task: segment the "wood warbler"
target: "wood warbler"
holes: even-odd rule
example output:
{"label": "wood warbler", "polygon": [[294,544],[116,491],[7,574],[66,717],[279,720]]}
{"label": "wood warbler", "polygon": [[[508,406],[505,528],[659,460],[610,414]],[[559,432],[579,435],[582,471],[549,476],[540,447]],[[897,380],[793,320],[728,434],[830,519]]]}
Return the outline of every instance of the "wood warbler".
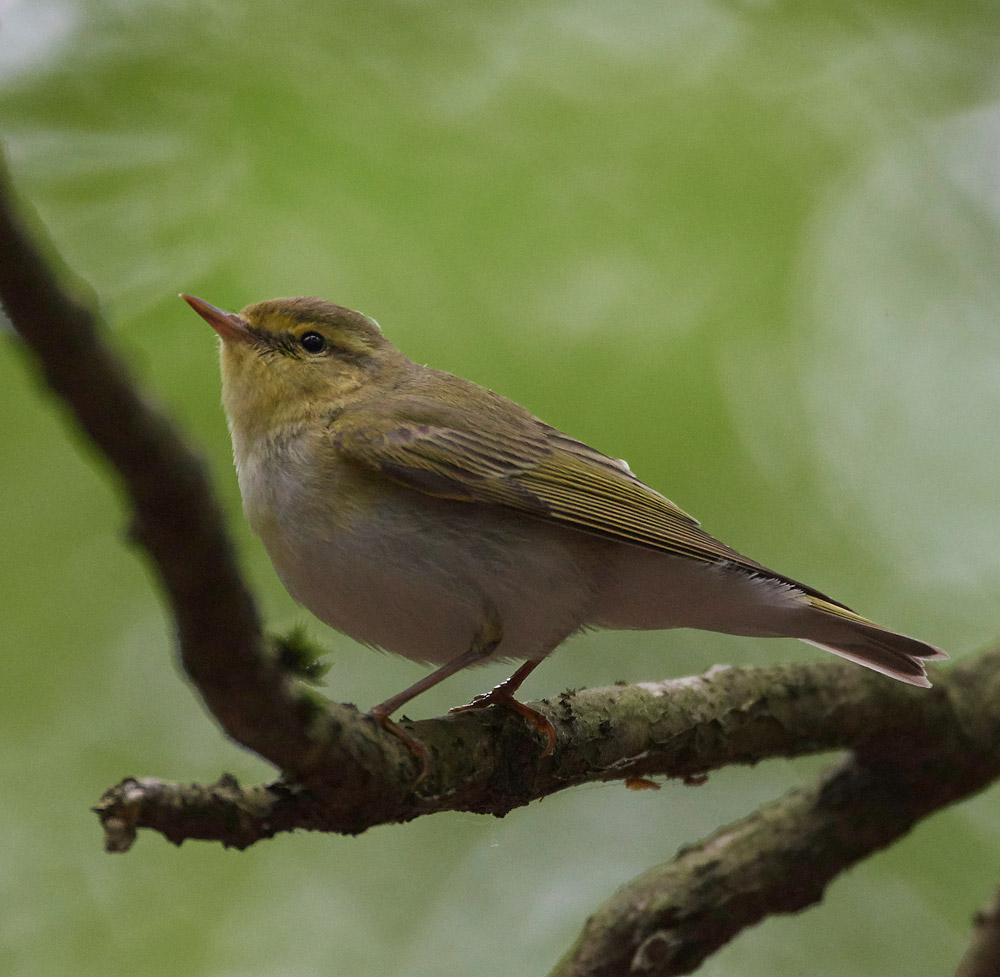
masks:
{"label": "wood warbler", "polygon": [[524,713],[553,745],[556,736],[548,720],[512,697],[527,675],[564,640],[585,628],[638,629],[694,628],[740,635],[798,638],[903,682],[928,687],[924,661],[948,657],[935,647],[878,626],[822,593],[747,558],[703,532],[695,519],[633,475],[627,465],[562,434],[515,403],[472,382],[414,363],[384,338],[377,323],[362,314],[316,298],[277,299],[254,304],[233,315],[189,294],[182,296],[221,336],[222,398],[230,429],[244,509],[290,595],[330,626],[366,644],[441,667],[370,712],[426,760],[426,752],[389,719],[390,713],[452,673],[492,658],[524,662],[509,679],[465,708],[497,702]]}

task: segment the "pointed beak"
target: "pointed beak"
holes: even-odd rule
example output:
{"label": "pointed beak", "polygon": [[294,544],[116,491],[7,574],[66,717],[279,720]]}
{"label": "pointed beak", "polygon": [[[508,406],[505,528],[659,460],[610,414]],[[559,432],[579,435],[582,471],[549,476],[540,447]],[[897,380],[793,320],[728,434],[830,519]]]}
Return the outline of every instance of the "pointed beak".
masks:
{"label": "pointed beak", "polygon": [[253,337],[248,324],[242,317],[234,313],[228,313],[197,297],[184,293],[179,294],[218,334],[225,341],[253,342]]}

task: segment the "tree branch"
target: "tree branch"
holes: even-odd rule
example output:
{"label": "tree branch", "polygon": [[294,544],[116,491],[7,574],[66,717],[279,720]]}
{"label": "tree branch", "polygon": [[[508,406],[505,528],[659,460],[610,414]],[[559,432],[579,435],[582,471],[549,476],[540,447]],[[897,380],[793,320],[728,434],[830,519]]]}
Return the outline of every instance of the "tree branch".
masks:
{"label": "tree branch", "polygon": [[[982,656],[941,675],[934,690],[917,690],[848,665],[829,663],[764,669],[714,668],[701,677],[569,692],[531,704],[553,721],[558,733],[555,753],[543,759],[530,729],[501,710],[466,713],[407,724],[431,748],[434,760],[429,776],[391,815],[367,810],[361,797],[354,809],[343,805],[327,815],[309,794],[288,793],[288,785],[275,784],[265,789],[277,791],[271,807],[250,806],[259,813],[259,834],[254,836],[244,815],[237,836],[230,834],[230,796],[218,804],[216,821],[206,820],[205,788],[194,785],[188,802],[201,813],[198,837],[240,846],[294,827],[347,832],[446,810],[503,815],[517,806],[582,783],[661,775],[687,779],[733,764],[753,764],[768,758],[797,756],[850,747],[861,757],[901,763],[914,754],[922,765],[939,750],[966,760],[985,751],[984,766],[955,765],[951,775],[921,788],[922,796],[937,806],[950,802],[952,782],[959,777],[993,777],[991,744],[1000,736],[1000,720],[991,678],[1000,668],[999,651]],[[130,780],[108,792],[98,808],[103,817],[117,816],[127,794],[132,824],[163,831],[172,809],[178,821],[164,832],[175,841],[186,817],[176,809],[187,788],[148,780],[146,792]]]}
{"label": "tree branch", "polygon": [[148,778],[127,780],[107,792],[97,808],[110,850],[127,850],[139,828],[151,828],[175,842],[198,837],[240,847],[297,828],[350,833],[447,809],[502,815],[517,806],[578,783],[659,775],[691,778],[726,765],[851,747],[855,753],[813,787],[790,794],[622,888],[592,920],[555,975],[688,973],[711,951],[768,913],[795,911],[819,898],[826,883],[845,867],[898,837],[929,812],[982,788],[1000,773],[1000,650],[939,674],[934,691],[915,690],[850,665],[826,663],[775,669],[714,669],[700,677],[570,693],[536,704],[559,732],[555,753],[542,759],[536,737],[519,718],[493,708],[406,725],[431,749],[430,774],[415,789],[416,764],[401,744],[350,705],[325,702],[301,677],[298,669],[261,631],[257,610],[241,576],[202,465],[160,410],[139,395],[123,361],[104,343],[95,315],[65,291],[19,217],[0,166],[0,299],[43,377],[111,465],[133,510],[132,536],[144,547],[177,624],[181,664],[225,732],[281,769],[283,780],[245,789],[225,775],[215,786],[177,785]]}
{"label": "tree branch", "polygon": [[[626,884],[590,918],[577,942],[550,977],[608,977],[625,973],[653,977],[693,973],[708,956],[745,928],[772,914],[796,912],[820,900],[827,884],[849,866],[898,839],[929,813],[979,791],[1000,776],[1000,716],[996,707],[998,651],[954,668],[934,692],[945,699],[936,717],[884,739],[877,736],[858,745],[854,753],[808,788],[797,790],[679,853],[673,861],[653,869]],[[983,945],[996,936],[996,919],[988,914],[982,930]],[[970,975],[997,971],[969,970]]]}
{"label": "tree branch", "polygon": [[364,794],[376,809],[392,811],[415,776],[413,760],[397,740],[361,722],[356,710],[342,706],[321,707],[315,694],[285,664],[263,636],[255,604],[238,571],[233,551],[201,460],[189,449],[166,416],[139,393],[124,362],[104,341],[95,315],[66,292],[16,210],[5,167],[0,161],[0,300],[49,388],[64,402],[89,440],[109,461],[133,510],[132,537],[145,549],[176,621],[182,667],[227,735],[264,757],[335,807],[341,798]]}

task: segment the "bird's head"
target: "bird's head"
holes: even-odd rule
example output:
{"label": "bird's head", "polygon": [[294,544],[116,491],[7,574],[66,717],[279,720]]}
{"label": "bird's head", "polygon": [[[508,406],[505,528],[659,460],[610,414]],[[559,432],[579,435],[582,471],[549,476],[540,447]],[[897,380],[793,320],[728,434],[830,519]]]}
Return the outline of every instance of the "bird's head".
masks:
{"label": "bird's head", "polygon": [[343,407],[359,389],[403,356],[382,335],[376,322],[363,314],[320,299],[309,297],[274,299],[252,304],[237,313],[229,313],[201,299],[184,293],[182,297],[221,337],[221,365],[224,407],[233,433],[251,437]]}

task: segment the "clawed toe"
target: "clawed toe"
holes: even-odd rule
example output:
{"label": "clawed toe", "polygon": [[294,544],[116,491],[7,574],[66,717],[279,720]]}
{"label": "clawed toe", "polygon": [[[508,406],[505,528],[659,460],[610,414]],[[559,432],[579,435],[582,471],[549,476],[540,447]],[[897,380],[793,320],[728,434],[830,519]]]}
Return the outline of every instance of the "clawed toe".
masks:
{"label": "clawed toe", "polygon": [[453,707],[448,710],[449,714],[458,713],[474,709],[485,708],[493,704],[500,704],[494,696],[492,692],[476,695],[470,702],[466,704]]}
{"label": "clawed toe", "polygon": [[545,757],[552,753],[556,742],[556,732],[550,720],[542,713],[520,702],[502,687],[499,686],[489,692],[476,696],[470,703],[452,708],[448,713],[458,713],[474,709],[484,708],[495,705],[515,711],[528,720],[538,733],[545,737],[546,745],[540,756]]}

